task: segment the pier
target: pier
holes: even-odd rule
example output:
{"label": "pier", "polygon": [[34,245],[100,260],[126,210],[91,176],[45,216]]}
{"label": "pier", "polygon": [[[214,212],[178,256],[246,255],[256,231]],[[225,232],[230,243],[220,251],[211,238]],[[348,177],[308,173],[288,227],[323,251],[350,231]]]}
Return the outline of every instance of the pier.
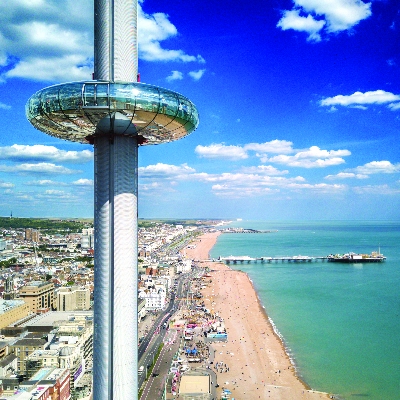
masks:
{"label": "pier", "polygon": [[255,263],[259,262],[263,263],[278,262],[308,262],[327,261],[329,257],[325,256],[304,256],[298,255],[300,256],[293,256],[271,257],[257,257],[255,258],[247,256],[238,256],[220,257],[215,261],[220,261],[228,264],[232,263],[235,264],[242,263],[240,264],[247,263]]}

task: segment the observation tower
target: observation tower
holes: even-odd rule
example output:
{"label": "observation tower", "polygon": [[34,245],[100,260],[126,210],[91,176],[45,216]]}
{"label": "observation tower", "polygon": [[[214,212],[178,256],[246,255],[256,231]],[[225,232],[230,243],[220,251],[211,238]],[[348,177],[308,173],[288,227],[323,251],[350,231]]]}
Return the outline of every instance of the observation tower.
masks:
{"label": "observation tower", "polygon": [[71,141],[94,145],[94,224],[95,228],[94,325],[93,400],[117,400],[136,399],[138,395],[137,278],[137,230],[138,146],[164,143],[182,138],[197,128],[199,120],[197,109],[189,99],[175,92],[137,82],[138,71],[137,40],[137,0],[94,0],[94,80],[60,84],[48,87],[37,92],[27,101],[26,110],[27,118],[34,127],[52,136]]}

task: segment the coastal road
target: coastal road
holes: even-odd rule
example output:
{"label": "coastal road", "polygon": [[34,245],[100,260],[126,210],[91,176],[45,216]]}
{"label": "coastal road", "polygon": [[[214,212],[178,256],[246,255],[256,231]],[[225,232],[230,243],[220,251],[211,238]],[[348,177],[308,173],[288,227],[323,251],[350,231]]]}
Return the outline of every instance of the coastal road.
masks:
{"label": "coastal road", "polygon": [[[190,281],[193,277],[198,275],[199,271],[196,269],[188,273],[183,274],[177,279],[177,283],[176,293],[172,293],[168,307],[160,313],[153,325],[139,346],[138,355],[139,362],[138,364],[139,368],[143,366],[143,372],[138,374],[138,383],[140,388],[143,384],[147,375],[147,371],[153,363],[158,349],[167,331],[163,326],[164,322],[168,321],[171,316],[179,307],[182,301],[181,298],[187,298],[188,292],[190,285]],[[172,358],[171,356],[169,363],[171,362]]]}

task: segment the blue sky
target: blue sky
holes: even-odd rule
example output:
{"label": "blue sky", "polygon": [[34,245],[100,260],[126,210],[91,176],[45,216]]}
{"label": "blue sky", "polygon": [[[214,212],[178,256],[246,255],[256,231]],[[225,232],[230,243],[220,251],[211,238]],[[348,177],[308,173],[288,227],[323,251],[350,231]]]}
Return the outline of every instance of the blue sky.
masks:
{"label": "blue sky", "polygon": [[[400,219],[400,162],[399,158],[400,102],[399,68],[400,64],[400,4],[395,0],[319,0],[209,1],[140,1],[139,28],[139,69],[141,81],[174,90],[190,98],[197,105],[200,115],[200,124],[197,130],[184,139],[164,145],[141,147],[139,151],[139,216],[145,218],[233,218],[275,220],[338,219],[343,220]],[[91,217],[93,213],[93,151],[92,147],[58,140],[36,130],[26,120],[24,107],[28,98],[39,89],[57,83],[90,79],[93,68],[93,2],[88,0],[16,0],[0,3],[0,215],[48,217]]]}

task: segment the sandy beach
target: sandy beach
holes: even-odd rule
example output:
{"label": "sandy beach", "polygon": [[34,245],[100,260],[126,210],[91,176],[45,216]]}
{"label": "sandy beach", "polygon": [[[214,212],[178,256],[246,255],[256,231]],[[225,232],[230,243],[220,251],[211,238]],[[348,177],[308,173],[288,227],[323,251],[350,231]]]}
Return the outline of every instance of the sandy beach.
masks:
{"label": "sandy beach", "polygon": [[[329,398],[328,394],[311,390],[296,376],[296,372],[284,349],[283,345],[279,337],[275,334],[266,314],[259,301],[250,279],[244,272],[233,270],[221,263],[203,261],[199,265],[212,269],[210,273],[212,282],[203,292],[203,298],[207,307],[224,319],[229,339],[226,343],[219,342],[213,344],[215,355],[213,369],[217,371],[218,387],[219,395],[223,387],[229,389],[236,400],[253,399],[325,399]],[[196,248],[185,248],[186,257],[201,261],[209,259],[209,252],[216,242],[219,232],[205,234],[192,243]],[[219,363],[220,368],[215,368],[215,363]]]}

